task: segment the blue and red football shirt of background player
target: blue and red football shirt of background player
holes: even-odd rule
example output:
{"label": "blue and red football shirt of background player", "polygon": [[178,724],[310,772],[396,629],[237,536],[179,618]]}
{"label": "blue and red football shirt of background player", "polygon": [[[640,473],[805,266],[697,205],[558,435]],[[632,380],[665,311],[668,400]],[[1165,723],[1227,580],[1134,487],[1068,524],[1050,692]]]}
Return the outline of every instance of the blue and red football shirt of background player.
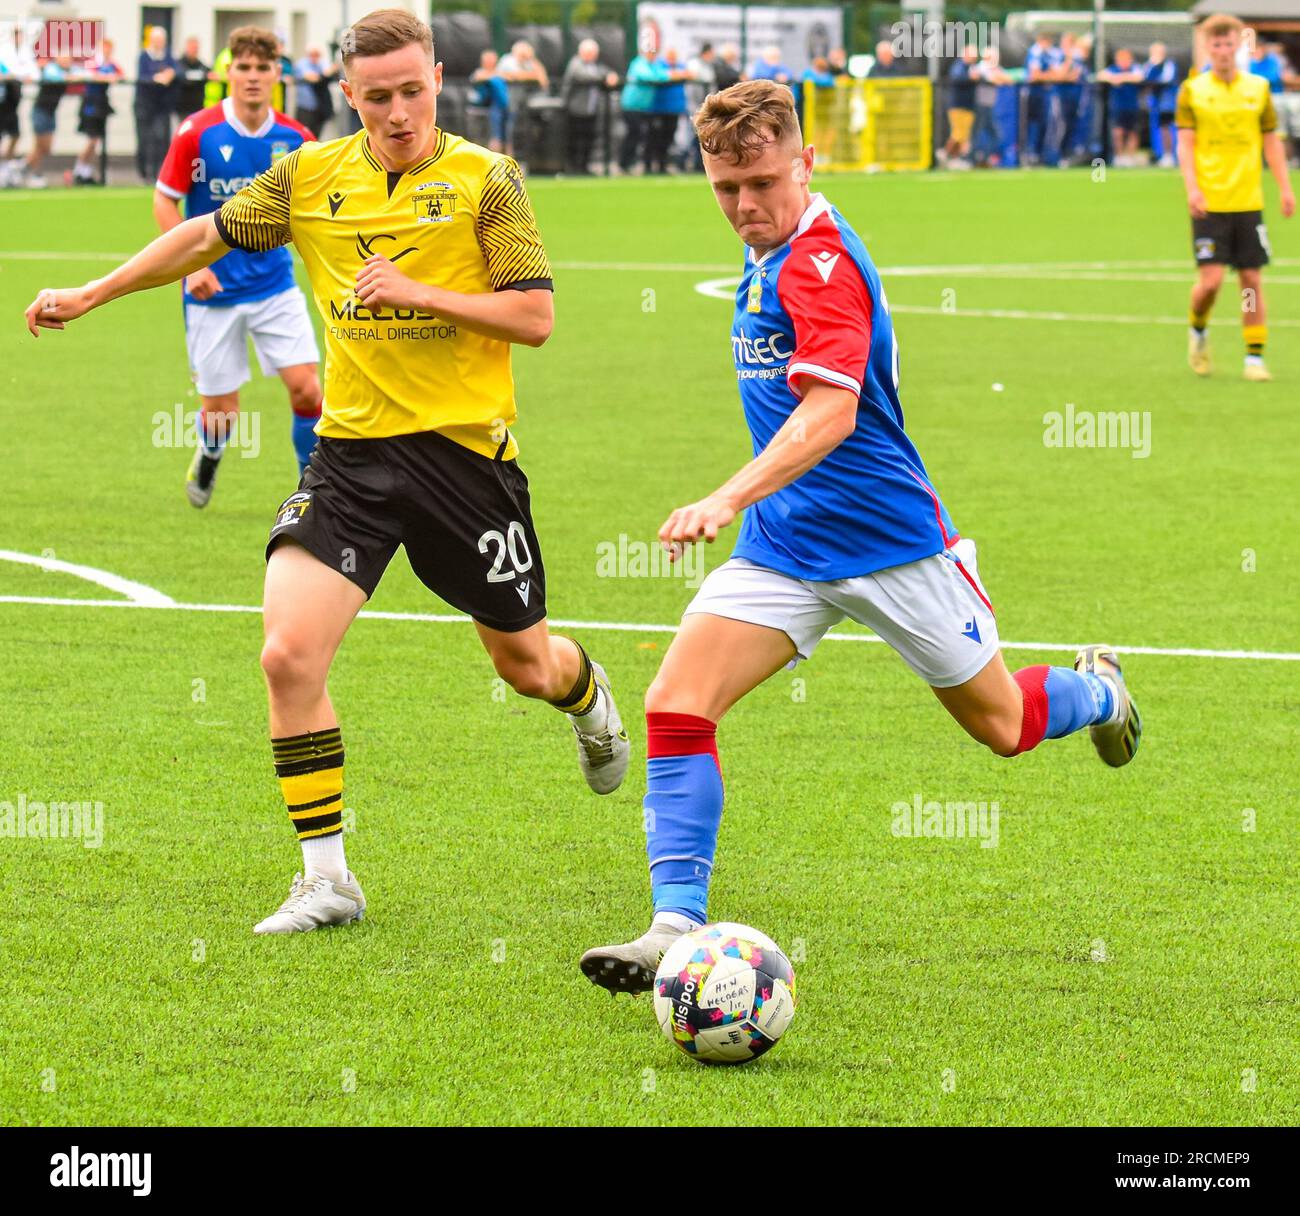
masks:
{"label": "blue and red football shirt of background player", "polygon": [[836,210],[816,193],[790,241],[756,260],[750,251],[737,295],[731,339],[743,410],[757,456],[794,411],[810,385],[822,382],[856,393],[859,403],[855,430],[808,472],[745,510],[734,555],[796,578],[818,581],[855,577],[936,555],[959,537],[906,431],[898,393],[898,348],[884,290],[863,242]]}
{"label": "blue and red football shirt of background player", "polygon": [[[251,132],[237,119],[230,97],[190,116],[178,127],[159,175],[156,188],[175,200],[184,199],[186,218],[213,212],[276,161],[315,137],[308,129],[291,118],[272,109],[260,129]],[[291,253],[285,248],[255,254],[235,248],[210,266],[223,289],[205,301],[197,301],[186,291],[184,302],[219,308],[264,299],[290,289],[295,283]]]}

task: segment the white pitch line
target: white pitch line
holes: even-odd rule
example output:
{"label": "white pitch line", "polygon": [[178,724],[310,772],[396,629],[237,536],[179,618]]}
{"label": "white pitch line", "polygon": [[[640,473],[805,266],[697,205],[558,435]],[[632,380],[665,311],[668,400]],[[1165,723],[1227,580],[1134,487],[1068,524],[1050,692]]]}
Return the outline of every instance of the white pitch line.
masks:
{"label": "white pitch line", "polygon": [[[90,608],[127,608],[216,613],[261,614],[261,607],[253,605],[145,602],[125,600],[100,600],[48,597],[0,596],[0,604]],[[1123,654],[1229,660],[1300,662],[1300,653],[1234,649],[1226,650],[1181,647],[1167,648],[1116,644],[1115,649]],[[679,628],[675,625],[631,622],[614,622],[549,618],[548,624],[556,628],[628,633],[675,634]],[[472,618],[459,614],[438,614],[363,610],[357,615],[363,619],[418,623],[469,624]],[[1000,641],[1003,650],[1076,652],[1086,643],[1017,642]],[[884,644],[882,639],[872,634],[830,632],[826,637],[830,641]]]}

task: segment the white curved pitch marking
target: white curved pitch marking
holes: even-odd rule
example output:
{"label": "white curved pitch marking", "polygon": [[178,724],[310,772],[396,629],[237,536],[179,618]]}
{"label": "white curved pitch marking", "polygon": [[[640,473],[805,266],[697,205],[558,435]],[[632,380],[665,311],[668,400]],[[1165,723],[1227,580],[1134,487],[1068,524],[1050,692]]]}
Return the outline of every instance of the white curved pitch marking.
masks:
{"label": "white curved pitch marking", "polygon": [[70,575],[95,584],[124,596],[132,603],[141,606],[162,608],[175,606],[175,600],[150,587],[102,570],[57,559],[0,549],[0,560],[34,566],[46,571]]}
{"label": "white curved pitch marking", "polygon": [[694,290],[707,297],[734,302],[736,293],[736,289],[740,281],[740,276],[732,275],[726,277],[711,279],[694,284]]}

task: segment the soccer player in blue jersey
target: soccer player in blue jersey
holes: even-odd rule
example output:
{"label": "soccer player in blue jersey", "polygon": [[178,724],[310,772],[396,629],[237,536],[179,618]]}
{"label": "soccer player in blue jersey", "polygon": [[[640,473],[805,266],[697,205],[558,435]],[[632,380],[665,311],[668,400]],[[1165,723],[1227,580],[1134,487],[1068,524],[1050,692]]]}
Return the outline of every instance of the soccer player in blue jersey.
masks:
{"label": "soccer player in blue jersey", "polygon": [[[191,504],[202,509],[210,501],[221,456],[238,419],[240,387],[250,379],[247,344],[250,336],[263,374],[277,373],[287,387],[292,413],[292,436],[300,473],[305,469],[316,444],[315,428],[321,412],[320,356],[304,295],[295,283],[292,258],[286,247],[253,253],[234,248],[209,267],[188,275],[184,284],[184,314],[189,361],[201,401],[196,450],[187,472],[186,493]],[[156,183],[153,212],[164,233],[182,223],[179,201],[185,200],[186,218],[213,212],[261,173],[314,136],[302,124],[270,108],[273,89],[280,76],[278,41],[271,31],[249,26],[236,29],[230,37],[229,97],[188,117],[177,130]]]}
{"label": "soccer player in blue jersey", "polygon": [[707,920],[707,897],[723,803],[716,725],[733,705],[778,670],[810,657],[826,631],[847,617],[868,626],[895,649],[963,728],[997,755],[1017,756],[1042,742],[1088,728],[1102,760],[1115,768],[1131,761],[1142,730],[1113,649],[1087,646],[1070,666],[1032,666],[1010,674],[1000,655],[996,619],[978,574],[974,542],[960,536],[905,431],[898,393],[899,353],[884,289],[861,239],[823,195],[809,193],[814,151],[803,145],[790,90],[771,81],[749,81],[708,97],[695,118],[707,175],[721,208],[747,248],[731,335],[735,369],[755,457],[714,493],[672,512],[658,534],[671,551],[702,539],[711,542],[744,510],[733,557],[710,574],[692,602],[646,698],[648,778],[644,807],[654,916],[649,932],[632,942],[589,950],[579,964],[591,980],[615,992],[648,989],[663,953],[676,937]]}

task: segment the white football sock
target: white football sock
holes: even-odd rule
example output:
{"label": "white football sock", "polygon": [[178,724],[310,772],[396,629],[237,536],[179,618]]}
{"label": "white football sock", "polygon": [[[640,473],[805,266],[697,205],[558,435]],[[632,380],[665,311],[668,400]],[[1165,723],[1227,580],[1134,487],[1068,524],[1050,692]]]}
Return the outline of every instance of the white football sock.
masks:
{"label": "white football sock", "polygon": [[597,694],[591,710],[583,715],[568,715],[571,721],[585,734],[597,734],[605,730],[608,722],[608,708],[604,692],[597,684]]}
{"label": "white football sock", "polygon": [[342,832],[336,832],[326,836],[304,839],[301,843],[305,875],[318,875],[340,882],[347,878],[347,872]]}
{"label": "white football sock", "polygon": [[671,912],[657,912],[654,916],[651,928],[662,927],[669,928],[684,933],[689,932],[700,927],[700,922],[695,921],[683,914]]}

